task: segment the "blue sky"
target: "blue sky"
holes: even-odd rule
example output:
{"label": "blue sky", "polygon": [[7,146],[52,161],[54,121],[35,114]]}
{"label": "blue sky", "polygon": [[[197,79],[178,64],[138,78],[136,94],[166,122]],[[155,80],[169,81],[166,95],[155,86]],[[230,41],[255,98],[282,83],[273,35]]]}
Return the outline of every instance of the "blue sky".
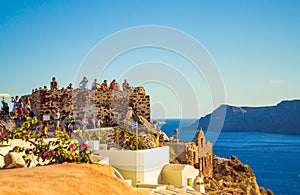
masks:
{"label": "blue sky", "polygon": [[[99,42],[112,34],[125,29],[143,25],[155,25],[171,27],[186,33],[198,40],[207,50],[218,66],[225,87],[226,97],[224,103],[235,105],[273,105],[285,99],[300,99],[300,79],[299,75],[300,49],[300,1],[284,1],[268,0],[256,1],[175,1],[124,1],[44,1],[0,0],[0,63],[1,67],[0,88],[0,93],[9,93],[14,96],[31,93],[31,89],[46,85],[49,86],[49,82],[52,76],[56,76],[62,87],[73,81],[83,60],[88,54]],[[200,117],[210,112],[216,107],[213,103],[208,85],[203,78],[188,67],[188,62],[175,54],[161,49],[144,49],[120,56],[111,66],[112,69],[100,76],[98,80],[118,78],[134,65],[151,61],[165,63],[182,73],[192,86],[195,91],[198,106],[186,105],[191,111],[182,114],[182,96],[178,96],[182,91],[154,82],[144,81],[145,89],[151,96],[153,117]],[[189,101],[191,94],[184,94],[184,101]],[[128,79],[133,85],[141,85],[133,80]],[[165,77],[173,78],[166,72]],[[121,68],[121,64],[128,64]],[[153,66],[147,63],[145,66]],[[94,79],[89,77],[90,82]]]}

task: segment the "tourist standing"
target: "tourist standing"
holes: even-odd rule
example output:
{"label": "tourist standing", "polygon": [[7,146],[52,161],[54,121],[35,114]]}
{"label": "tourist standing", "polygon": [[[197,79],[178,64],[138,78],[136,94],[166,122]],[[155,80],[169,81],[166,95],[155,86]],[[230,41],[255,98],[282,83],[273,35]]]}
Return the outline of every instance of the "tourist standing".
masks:
{"label": "tourist standing", "polygon": [[35,115],[33,111],[29,108],[28,109],[29,113],[29,117],[33,118]]}
{"label": "tourist standing", "polygon": [[173,141],[175,142],[179,142],[178,135],[179,135],[178,128],[176,128],[173,134]]}
{"label": "tourist standing", "polygon": [[3,111],[5,107],[5,101],[3,100],[1,101],[2,105],[1,110]]}
{"label": "tourist standing", "polygon": [[163,146],[164,144],[164,133],[160,130],[162,129],[158,128],[158,133],[159,143],[159,147]]}
{"label": "tourist standing", "polygon": [[84,76],[82,81],[79,83],[79,87],[83,89],[87,89],[87,85],[88,81],[87,77]]}
{"label": "tourist standing", "polygon": [[133,112],[132,107],[128,107],[128,110],[126,114],[126,119],[131,120],[132,120]]}
{"label": "tourist standing", "polygon": [[92,114],[91,115],[91,116],[89,120],[89,124],[91,124],[91,128],[94,129],[96,128],[97,117]]}
{"label": "tourist standing", "polygon": [[83,131],[84,130],[88,129],[88,124],[89,124],[87,115],[86,114],[85,112],[82,120]]}
{"label": "tourist standing", "polygon": [[11,100],[12,104],[13,102],[13,110],[12,110],[14,114],[16,114],[17,104],[19,100],[19,97],[17,96],[14,97],[16,98],[12,97]]}
{"label": "tourist standing", "polygon": [[60,113],[58,109],[56,109],[56,110],[52,112],[54,113],[53,116],[55,130],[59,130],[60,126]]}
{"label": "tourist standing", "polygon": [[65,116],[65,121],[66,129],[69,135],[71,135],[71,134],[73,130],[73,117],[71,112],[68,112],[66,118]]}
{"label": "tourist standing", "polygon": [[106,126],[111,127],[112,127],[113,123],[113,117],[111,113],[108,113],[108,114],[105,119],[106,123]]}
{"label": "tourist standing", "polygon": [[16,105],[17,118],[18,117],[20,119],[22,119],[23,110],[23,106],[22,99],[19,99],[19,100]]}
{"label": "tourist standing", "polygon": [[5,105],[3,111],[5,115],[9,116],[9,108],[8,103],[5,103]]}
{"label": "tourist standing", "polygon": [[160,129],[159,126],[158,121],[154,120],[153,122],[152,120],[152,124],[154,128],[154,129],[158,131]]}
{"label": "tourist standing", "polygon": [[96,127],[98,128],[102,127],[103,123],[103,121],[101,115],[98,115],[97,118]]}
{"label": "tourist standing", "polygon": [[140,118],[137,112],[137,110],[138,109],[134,108],[132,113],[132,117],[135,122],[140,122]]}
{"label": "tourist standing", "polygon": [[25,103],[24,109],[26,110],[30,109],[31,111],[31,106],[30,99],[31,98],[27,97]]}

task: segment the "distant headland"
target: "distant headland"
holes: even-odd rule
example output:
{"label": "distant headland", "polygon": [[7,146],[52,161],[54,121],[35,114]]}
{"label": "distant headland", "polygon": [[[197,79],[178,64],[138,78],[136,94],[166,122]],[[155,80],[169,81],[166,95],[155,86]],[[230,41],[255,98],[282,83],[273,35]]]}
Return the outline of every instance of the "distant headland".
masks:
{"label": "distant headland", "polygon": [[195,124],[196,125],[198,123],[197,127],[206,130],[208,127],[210,120],[212,114],[217,113],[221,109],[226,109],[226,114],[222,130],[227,131],[254,131],[275,133],[294,134],[300,134],[300,100],[286,100],[279,103],[275,106],[251,107],[240,107],[228,105],[222,105],[212,112],[212,113],[200,118]]}

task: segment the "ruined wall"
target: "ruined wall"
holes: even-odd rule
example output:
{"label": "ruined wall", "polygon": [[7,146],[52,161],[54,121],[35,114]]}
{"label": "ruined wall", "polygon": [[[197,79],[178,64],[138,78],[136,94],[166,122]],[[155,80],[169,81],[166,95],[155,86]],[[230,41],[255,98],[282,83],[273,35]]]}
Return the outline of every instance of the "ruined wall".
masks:
{"label": "ruined wall", "polygon": [[[198,130],[196,133],[196,138],[195,142],[178,142],[180,143],[172,142],[165,143],[171,148],[173,155],[172,153],[170,157],[172,161],[173,160],[176,159],[179,163],[184,164],[188,164],[195,167],[195,168],[199,169],[199,172],[200,176],[212,176],[213,174],[213,152],[212,145],[210,142],[206,142],[204,134],[202,130]],[[172,156],[174,156],[174,159],[172,159]]]}
{"label": "ruined wall", "polygon": [[199,157],[198,155],[199,162],[196,164],[195,165],[199,170],[201,176],[212,176],[213,174],[213,152],[212,145],[210,142],[206,142],[204,133],[202,130],[198,130],[196,133],[196,138],[195,142],[197,147],[198,153]]}
{"label": "ruined wall", "polygon": [[212,176],[213,174],[213,153],[212,146],[210,142],[207,142],[203,148],[199,148],[199,163],[194,165],[196,166],[195,167],[199,169],[199,172],[201,176]]}
{"label": "ruined wall", "polygon": [[68,90],[69,89],[52,90],[42,89],[33,91],[31,95],[23,96],[22,99],[30,98],[31,103],[31,107],[33,111],[38,117],[41,121],[43,115],[48,111],[52,112],[53,110],[58,109],[61,111],[72,112],[75,119],[80,120],[85,112],[89,118],[92,115],[96,116],[99,114],[103,117],[107,115],[109,112],[113,113],[115,121],[119,123],[125,118],[129,106],[137,109],[137,113],[145,118],[150,122],[150,99],[149,95],[147,95],[142,87],[137,87],[134,91],[130,92],[126,91],[110,91],[106,92],[93,90],[80,89]]}

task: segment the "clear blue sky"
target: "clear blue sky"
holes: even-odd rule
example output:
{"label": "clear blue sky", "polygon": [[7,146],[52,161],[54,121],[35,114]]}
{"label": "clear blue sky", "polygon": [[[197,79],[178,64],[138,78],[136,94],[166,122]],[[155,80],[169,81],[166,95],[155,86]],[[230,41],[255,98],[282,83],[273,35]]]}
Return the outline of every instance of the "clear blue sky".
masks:
{"label": "clear blue sky", "polygon": [[[171,27],[187,33],[199,41],[208,51],[215,61],[223,78],[226,94],[226,99],[224,103],[235,105],[273,105],[285,99],[300,99],[300,93],[300,11],[300,1],[278,1],[274,0],[242,1],[183,0],[149,1],[137,0],[127,1],[123,0],[115,1],[111,0],[103,1],[66,1],[0,0],[0,63],[1,67],[0,88],[0,93],[9,93],[14,96],[28,94],[35,88],[49,84],[51,77],[55,75],[62,87],[73,81],[81,63],[90,50],[102,40],[112,34],[124,29],[142,25],[158,25]],[[198,94],[199,102],[197,111],[182,114],[178,105],[178,94],[180,90],[173,92],[166,86],[145,81],[145,88],[150,95],[153,106],[152,117],[200,117],[210,112],[215,108],[212,104],[209,90],[204,80],[192,78],[190,81]],[[132,62],[137,63],[132,56],[139,56],[144,54],[144,61],[155,61],[164,62],[172,66],[173,61],[175,68],[194,78],[193,71],[177,65],[173,60],[168,61],[168,56],[172,55],[177,63],[185,64],[184,60],[162,50],[154,49],[150,51],[143,50],[137,51],[128,59],[125,54],[117,60],[115,69],[97,79],[102,80],[104,76],[109,80],[119,77],[117,64]],[[185,99],[189,101],[190,94],[185,94]],[[166,72],[165,77],[172,77]],[[140,85],[132,80],[132,84]],[[94,78],[89,78],[91,83]]]}

